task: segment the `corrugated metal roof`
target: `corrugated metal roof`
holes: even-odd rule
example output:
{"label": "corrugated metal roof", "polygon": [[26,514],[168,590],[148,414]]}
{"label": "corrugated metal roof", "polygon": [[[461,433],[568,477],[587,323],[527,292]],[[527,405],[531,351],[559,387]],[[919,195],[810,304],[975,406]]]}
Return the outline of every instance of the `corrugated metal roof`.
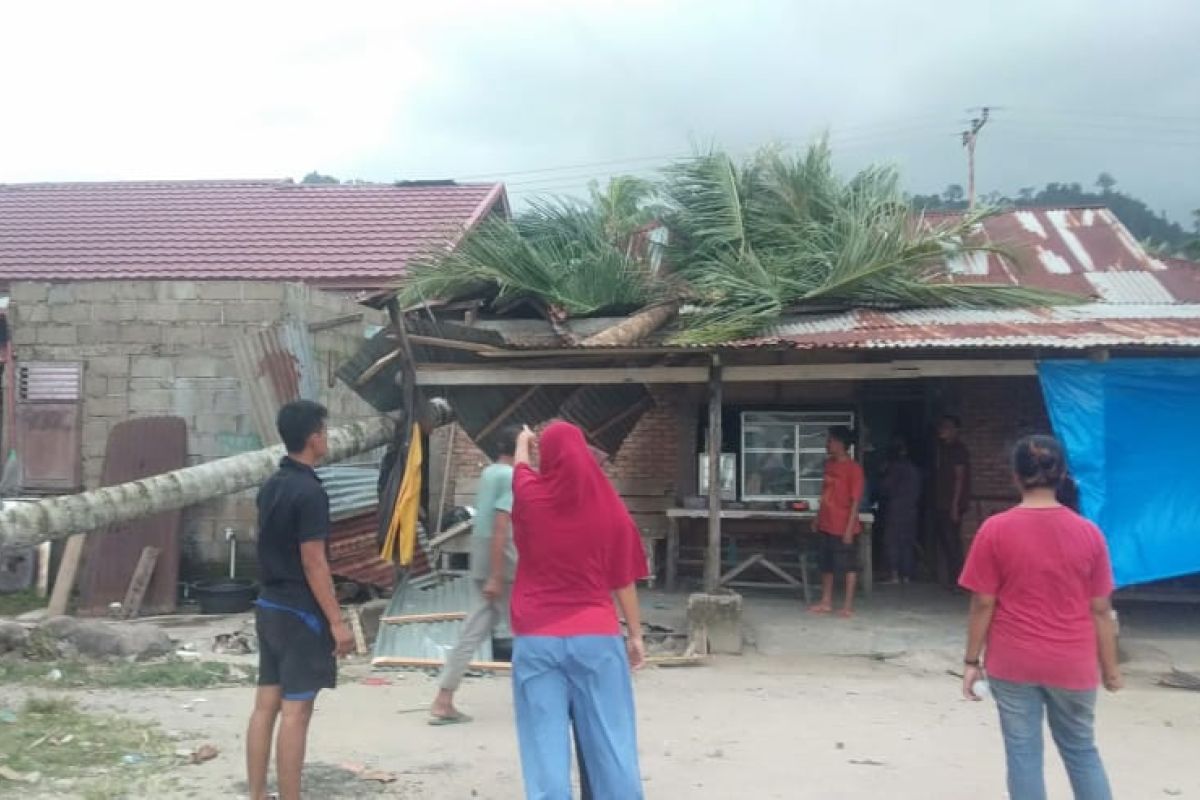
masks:
{"label": "corrugated metal roof", "polygon": [[265,446],[280,442],[276,426],[276,416],[279,408],[289,402],[299,399],[318,400],[319,384],[311,334],[303,324],[293,320],[271,326],[248,336],[239,338],[232,347],[237,372],[249,401],[258,434]]}
{"label": "corrugated metal roof", "polygon": [[1200,304],[1176,305],[1136,304],[1119,305],[1095,303],[1078,306],[1064,306],[1026,310],[929,310],[896,312],[854,311],[825,317],[788,319],[766,335],[729,344],[733,347],[770,347],[785,346],[800,349],[910,348],[925,347],[960,348],[1011,347],[1040,347],[1075,349],[1105,346],[1165,346],[1200,347]]}
{"label": "corrugated metal roof", "polygon": [[320,467],[316,470],[330,499],[330,517],[335,521],[348,516],[354,516],[375,508],[378,504],[377,484],[379,476],[378,467],[364,467],[332,465]]}
{"label": "corrugated metal roof", "polygon": [[[1012,262],[997,253],[974,253],[948,262],[950,272],[963,280],[1024,285],[1099,297],[1106,302],[1200,302],[1200,286],[1186,273],[1195,271],[1186,262],[1158,259],[1143,248],[1109,209],[1088,207],[1023,208],[997,214],[983,220],[977,231],[977,242],[1006,248],[1015,258]],[[957,213],[927,213],[923,218],[931,226],[961,217]],[[1108,276],[1116,274],[1141,274],[1139,278],[1126,281]],[[1158,283],[1171,300],[1162,299],[1154,284]]]}
{"label": "corrugated metal roof", "polygon": [[1086,275],[1087,280],[1095,288],[1101,300],[1111,303],[1137,303],[1168,304],[1177,302],[1172,294],[1156,275],[1150,272],[1094,272]]}
{"label": "corrugated metal roof", "polygon": [[[444,622],[396,624],[381,623],[373,653],[374,658],[419,658],[443,660],[458,640],[464,625],[463,620]],[[439,581],[420,585],[410,585],[395,593],[385,613],[384,617],[451,612],[469,613],[481,600],[475,581],[463,576],[450,576]],[[491,640],[486,638],[472,657],[472,661],[491,661],[493,656]],[[496,630],[497,637],[505,635],[504,630]]]}
{"label": "corrugated metal roof", "polygon": [[361,289],[385,288],[403,273],[406,264],[427,248],[447,245],[495,208],[506,208],[503,184],[372,184],[308,185],[276,180],[28,184],[0,184],[0,271],[8,280],[223,279],[301,280]]}

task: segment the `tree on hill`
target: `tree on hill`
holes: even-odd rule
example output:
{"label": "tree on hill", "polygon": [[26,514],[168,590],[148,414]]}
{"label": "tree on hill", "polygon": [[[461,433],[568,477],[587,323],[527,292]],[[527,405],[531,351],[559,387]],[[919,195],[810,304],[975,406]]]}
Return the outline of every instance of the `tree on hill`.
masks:
{"label": "tree on hill", "polygon": [[336,177],[322,174],[314,170],[303,177],[301,184],[320,185],[325,184],[328,185],[341,183]]}

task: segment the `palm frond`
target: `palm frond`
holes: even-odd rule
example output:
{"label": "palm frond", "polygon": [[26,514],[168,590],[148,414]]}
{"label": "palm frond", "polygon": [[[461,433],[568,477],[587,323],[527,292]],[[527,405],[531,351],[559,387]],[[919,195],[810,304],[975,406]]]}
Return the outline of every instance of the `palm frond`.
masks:
{"label": "palm frond", "polygon": [[438,299],[457,299],[469,296],[484,296],[501,302],[525,298],[544,308],[553,308],[571,316],[587,316],[609,311],[636,309],[664,299],[667,285],[631,254],[605,230],[604,218],[595,208],[565,201],[537,202],[513,220],[488,220],[467,234],[453,251],[427,254],[412,264],[401,286],[400,301],[407,305]]}
{"label": "palm frond", "polygon": [[[672,218],[693,238],[678,256],[678,269],[695,290],[697,302],[677,340],[691,344],[712,343],[762,332],[790,310],[843,308],[1000,307],[1047,305],[1081,301],[1073,296],[1022,287],[969,284],[956,281],[946,265],[954,259],[990,251],[1008,257],[1006,250],[979,240],[975,233],[987,212],[965,215],[952,221],[933,224],[914,218],[900,188],[899,173],[890,167],[868,167],[844,182],[834,173],[828,144],[819,140],[799,159],[776,150],[761,151],[742,167],[743,174],[754,174],[753,192],[731,193],[711,165],[730,162],[729,157],[703,156],[691,166],[675,165],[668,180],[668,195],[676,205]],[[718,223],[735,217],[726,209],[736,201],[740,229],[739,249],[728,247],[735,227]]]}

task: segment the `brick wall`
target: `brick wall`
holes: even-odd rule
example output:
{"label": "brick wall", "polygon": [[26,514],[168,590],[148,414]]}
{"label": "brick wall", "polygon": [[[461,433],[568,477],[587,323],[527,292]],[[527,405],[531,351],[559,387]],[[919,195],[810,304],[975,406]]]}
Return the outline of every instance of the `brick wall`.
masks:
{"label": "brick wall", "polygon": [[1030,378],[977,378],[956,380],[948,384],[946,409],[963,419],[963,439],[972,456],[972,494],[983,499],[971,508],[966,524],[967,530],[974,530],[983,518],[1008,505],[1016,496],[1009,463],[1011,449],[1020,437],[1035,433],[1052,433],[1038,379]]}
{"label": "brick wall", "polygon": [[[83,439],[81,455],[85,485],[93,488],[99,479],[110,428],[127,418],[172,414],[188,421],[188,463],[199,463],[261,447],[249,407],[249,398],[236,370],[231,347],[239,339],[287,318],[311,324],[350,314],[365,313],[363,321],[313,333],[313,346],[320,378],[320,400],[329,406],[334,423],[373,415],[373,411],[345,386],[329,384],[332,370],[361,343],[364,327],[378,316],[347,297],[282,282],[99,281],[63,283],[14,282],[10,288],[10,320],[16,359],[28,361],[80,361],[84,362]],[[252,491],[194,507],[185,512],[186,543],[198,561],[220,561],[227,550],[220,531],[228,525],[247,533],[255,518]]]}
{"label": "brick wall", "polygon": [[[673,503],[677,473],[679,439],[677,417],[674,407],[667,401],[660,399],[659,404],[643,415],[614,458],[606,464],[606,472],[617,487],[643,533],[649,535],[660,535],[665,532],[665,519],[662,512]],[[448,495],[456,505],[472,505],[476,479],[489,460],[460,429],[454,436],[451,488]],[[431,483],[441,483],[441,472],[431,476]]]}

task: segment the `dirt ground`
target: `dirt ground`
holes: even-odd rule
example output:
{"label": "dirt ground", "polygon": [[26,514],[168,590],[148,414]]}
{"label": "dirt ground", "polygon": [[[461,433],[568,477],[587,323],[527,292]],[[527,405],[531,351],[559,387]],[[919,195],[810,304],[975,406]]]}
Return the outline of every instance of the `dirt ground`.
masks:
{"label": "dirt ground", "polygon": [[[905,605],[878,596],[853,623],[809,618],[792,601],[756,600],[746,614],[759,649],[740,656],[724,656],[701,668],[649,669],[636,676],[642,762],[647,798],[903,798],[947,800],[1004,798],[1003,755],[994,706],[960,700],[957,680],[946,672],[956,668],[962,621],[958,601],[912,599]],[[504,676],[468,679],[459,696],[461,707],[476,718],[471,724],[433,729],[425,724],[425,709],[435,690],[434,677],[420,673],[374,673],[362,662],[343,668],[341,689],[321,695],[310,741],[306,796],[326,798],[520,798],[521,786],[508,683]],[[1153,614],[1132,611],[1121,644],[1130,653],[1128,689],[1100,700],[1098,728],[1100,744],[1118,798],[1200,797],[1200,693],[1160,688],[1153,683],[1166,665],[1197,669],[1195,612],[1155,619]],[[252,689],[67,692],[85,707],[150,720],[186,743],[213,742],[222,753],[210,763],[177,768],[171,786],[155,797],[233,798],[244,792],[241,749]],[[1063,771],[1048,742],[1047,769],[1051,797],[1070,797]],[[387,786],[363,781],[353,774],[364,767],[394,772],[399,780]],[[649,598],[647,606],[668,618],[679,606],[669,598]],[[13,704],[29,690],[0,686],[0,704]]]}
{"label": "dirt ground", "polygon": [[[954,678],[858,658],[729,657],[702,668],[649,670],[637,677],[641,750],[648,798],[937,798],[1003,798],[1002,750],[993,707],[959,700]],[[434,729],[425,725],[424,707],[435,689],[431,676],[392,673],[390,686],[362,685],[366,669],[350,668],[342,688],[321,697],[310,742],[308,796],[334,798],[376,797],[508,799],[522,796],[507,681],[493,677],[468,681],[460,696],[462,706],[476,716],[473,724]],[[1099,738],[1118,798],[1200,797],[1200,772],[1194,763],[1200,748],[1200,694],[1163,689],[1135,678],[1126,693],[1104,698],[1099,710]],[[226,798],[244,791],[240,750],[251,689],[204,691],[110,692],[80,695],[84,707],[133,715],[218,745],[222,754],[210,763],[179,768],[177,786],[161,797]],[[340,766],[346,762],[396,772],[400,780],[389,786],[365,783]],[[1069,797],[1061,768],[1051,755],[1048,770],[1052,797]]]}

